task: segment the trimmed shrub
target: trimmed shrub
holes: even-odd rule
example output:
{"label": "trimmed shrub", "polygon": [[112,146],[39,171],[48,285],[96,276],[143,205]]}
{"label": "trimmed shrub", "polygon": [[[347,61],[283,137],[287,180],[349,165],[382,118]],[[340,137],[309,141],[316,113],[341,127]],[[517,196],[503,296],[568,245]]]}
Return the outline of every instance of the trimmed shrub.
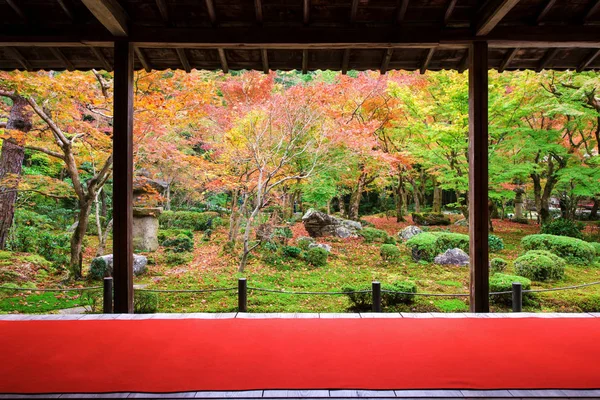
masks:
{"label": "trimmed shrub", "polygon": [[142,291],[134,291],[134,313],[139,314],[151,313],[155,313],[158,309],[158,297],[157,293],[148,292]]}
{"label": "trimmed shrub", "polygon": [[308,263],[313,266],[318,267],[324,266],[327,264],[328,254],[329,254],[324,248],[314,247],[309,249],[306,253],[305,258]]}
{"label": "trimmed shrub", "polygon": [[592,263],[595,257],[595,248],[590,244],[580,239],[563,236],[559,236],[545,234],[527,235],[520,241],[525,250],[547,250],[555,254],[571,263],[583,265]]}
{"label": "trimmed shrub", "polygon": [[580,308],[582,312],[600,312],[600,295],[596,294],[591,295],[587,296],[577,302],[578,307]]}
{"label": "trimmed shrub", "polygon": [[183,211],[163,211],[159,217],[159,223],[162,228],[174,228],[187,229],[195,231],[204,231],[207,229],[212,229],[222,224],[222,220],[217,212],[205,212]]}
{"label": "trimmed shrub", "polygon": [[308,250],[311,243],[315,243],[315,241],[313,238],[309,237],[301,237],[296,240],[296,244],[303,250]]}
{"label": "trimmed shrub", "polygon": [[107,265],[104,259],[99,257],[93,259],[90,265],[90,271],[88,275],[88,278],[95,280],[103,279],[104,277],[108,276],[108,270]]}
{"label": "trimmed shrub", "polygon": [[499,237],[495,235],[491,234],[488,235],[489,251],[492,252],[496,252],[500,251],[504,249],[504,244],[503,240]]}
{"label": "trimmed shrub", "polygon": [[401,259],[401,253],[399,249],[399,248],[392,244],[383,244],[380,248],[380,255],[383,260],[387,262],[395,262]]}
{"label": "trimmed shrub", "polygon": [[184,234],[180,234],[175,237],[167,239],[162,242],[162,245],[167,248],[168,251],[178,253],[189,252],[193,251],[194,245],[193,239],[188,236]]}
{"label": "trimmed shrub", "polygon": [[371,243],[376,242],[381,243],[385,243],[389,235],[384,231],[379,229],[368,227],[366,227],[357,233],[364,238],[365,243]]}
{"label": "trimmed shrub", "polygon": [[165,252],[165,263],[170,266],[181,265],[187,264],[193,260],[193,254],[186,252],[173,252],[167,251],[169,252]]}
{"label": "trimmed shrub", "polygon": [[502,272],[505,270],[508,264],[507,261],[501,258],[493,258],[490,262],[490,268],[493,273]]}
{"label": "trimmed shrub", "polygon": [[600,242],[589,242],[592,247],[594,248],[596,257],[599,258],[600,258]]}
{"label": "trimmed shrub", "polygon": [[[398,281],[391,284],[382,284],[381,286],[382,290],[388,290],[401,293],[390,293],[382,292],[382,307],[386,307],[401,304],[409,304],[413,302],[414,298],[414,293],[417,293],[417,287],[415,283],[411,281]],[[364,311],[371,310],[372,306],[372,299],[371,286],[346,286],[341,289],[341,291],[345,292],[352,304],[354,309]]]}
{"label": "trimmed shrub", "polygon": [[465,234],[454,233],[446,232],[434,232],[432,233],[438,237],[436,244],[438,248],[438,254],[442,253],[449,249],[458,248],[468,253],[469,251],[469,236]]}
{"label": "trimmed shrub", "polygon": [[273,232],[273,238],[279,242],[283,244],[287,245],[288,241],[293,237],[293,233],[291,229],[289,227],[285,226],[283,227],[276,227]]}
{"label": "trimmed shrub", "polygon": [[384,242],[384,244],[388,244],[395,245],[397,244],[397,241],[395,237],[393,236],[388,236]]}
{"label": "trimmed shrub", "polygon": [[412,213],[411,215],[414,223],[418,225],[430,226],[439,225],[450,225],[451,223],[450,219],[445,215],[441,213]]}
{"label": "trimmed shrub", "polygon": [[292,246],[284,246],[282,249],[283,254],[287,257],[294,258],[299,258],[301,257],[302,249],[298,247]]}
{"label": "trimmed shrub", "polygon": [[[520,282],[523,290],[529,290],[531,287],[531,280],[521,276],[510,275],[506,274],[496,273],[489,278],[489,286],[490,292],[501,292],[512,291],[512,282]],[[512,300],[511,292],[506,294],[498,295],[492,295],[489,300],[496,303],[511,304]],[[527,293],[524,296],[524,301],[531,295]]]}
{"label": "trimmed shrub", "polygon": [[564,277],[565,261],[556,255],[548,251],[542,250],[531,250],[516,259],[514,263],[514,269],[516,274],[523,276],[536,281],[544,281],[559,280]]}
{"label": "trimmed shrub", "polygon": [[544,234],[548,234],[552,235],[572,237],[580,239],[583,239],[583,235],[582,231],[584,227],[584,223],[573,221],[568,219],[562,218],[558,218],[542,226],[540,233]]}
{"label": "trimmed shrub", "polygon": [[438,253],[436,241],[437,241],[437,236],[432,233],[428,232],[423,232],[414,236],[407,241],[406,244],[412,251],[412,255],[415,260],[419,260],[432,261]]}
{"label": "trimmed shrub", "polygon": [[159,229],[157,237],[159,242],[162,246],[165,240],[172,239],[176,237],[181,234],[185,235],[191,239],[193,239],[193,233],[191,230],[185,229]]}

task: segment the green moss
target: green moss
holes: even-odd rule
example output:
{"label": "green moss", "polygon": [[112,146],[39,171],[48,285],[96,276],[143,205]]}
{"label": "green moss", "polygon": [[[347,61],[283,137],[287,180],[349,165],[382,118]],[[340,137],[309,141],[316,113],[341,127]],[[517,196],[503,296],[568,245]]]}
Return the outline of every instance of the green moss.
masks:
{"label": "green moss", "polygon": [[559,280],[563,278],[566,264],[564,260],[551,252],[543,250],[531,250],[516,259],[514,263],[514,269],[516,274],[537,281],[548,281]]}
{"label": "green moss", "polygon": [[400,260],[401,258],[401,253],[399,249],[396,245],[390,244],[383,244],[380,248],[380,255],[383,260],[383,261],[390,262],[396,262]]}
{"label": "green moss", "polygon": [[[490,277],[489,282],[489,288],[490,292],[503,292],[512,291],[512,283],[515,282],[521,283],[523,291],[531,289],[531,280],[525,277],[505,274],[497,273]],[[511,292],[506,294],[490,296],[490,301],[503,304],[510,304],[512,300]]]}
{"label": "green moss", "polygon": [[[382,308],[403,304],[411,304],[414,300],[414,293],[417,293],[417,285],[412,281],[397,281],[393,283],[381,283],[381,289],[383,290],[402,293],[396,293],[382,292]],[[352,304],[351,310],[360,311],[364,311],[371,310],[372,306],[372,294],[370,291],[372,287],[367,285],[361,285],[353,286],[347,285],[340,290],[347,293],[348,298]]]}
{"label": "green moss", "polygon": [[21,257],[21,260],[25,262],[30,263],[43,268],[50,268],[53,264],[40,255],[32,254],[33,255],[29,255]]}
{"label": "green moss", "polygon": [[435,300],[433,303],[441,312],[445,312],[449,313],[454,312],[462,312],[470,310],[468,306],[464,301],[457,299],[444,299],[442,300]]}
{"label": "green moss", "polygon": [[317,247],[313,247],[308,250],[305,255],[305,260],[311,265],[317,267],[321,267],[326,265],[328,257],[328,252],[324,249]]}
{"label": "green moss", "polygon": [[538,234],[526,236],[520,241],[525,250],[546,250],[551,252],[571,263],[582,265],[587,265],[592,263],[595,257],[595,249],[591,244],[580,239],[568,237],[545,234]]}
{"label": "green moss", "polygon": [[222,220],[217,212],[205,212],[183,211],[165,211],[159,215],[159,223],[162,228],[173,228],[188,229],[196,231],[204,231],[207,229],[212,229],[222,225]]}
{"label": "green moss", "polygon": [[359,235],[364,238],[365,243],[374,243],[372,242],[385,243],[388,239],[388,233],[382,230],[369,227],[366,227],[359,231]]}

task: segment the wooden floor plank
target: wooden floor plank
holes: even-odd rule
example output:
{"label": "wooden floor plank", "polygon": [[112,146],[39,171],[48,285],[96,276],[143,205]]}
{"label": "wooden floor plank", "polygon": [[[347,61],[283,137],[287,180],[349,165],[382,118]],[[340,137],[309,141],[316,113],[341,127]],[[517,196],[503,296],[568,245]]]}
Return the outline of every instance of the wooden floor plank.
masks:
{"label": "wooden floor plank", "polygon": [[156,399],[164,399],[187,398],[194,398],[197,392],[180,392],[178,393],[131,393],[127,398],[135,398]]}
{"label": "wooden floor plank", "polygon": [[511,398],[513,397],[511,393],[507,390],[461,390],[461,392],[465,398]]}
{"label": "wooden floor plank", "polygon": [[360,317],[363,318],[402,318],[402,315],[399,313],[379,313],[368,312],[364,313],[360,313]]}
{"label": "wooden floor plank", "polygon": [[131,393],[85,393],[81,394],[71,393],[69,394],[62,394],[59,399],[92,399],[119,398],[127,398]]}
{"label": "wooden floor plank", "polygon": [[329,390],[265,390],[263,393],[263,398],[329,398]]}
{"label": "wooden floor plank", "polygon": [[565,393],[561,390],[525,390],[522,389],[518,390],[509,390],[510,393],[515,397],[551,398],[562,398],[566,397]]}
{"label": "wooden floor plank", "polygon": [[396,397],[405,398],[426,398],[431,397],[436,398],[463,398],[464,396],[460,390],[395,390]]}
{"label": "wooden floor plank", "polygon": [[260,398],[264,395],[262,390],[255,390],[253,391],[229,391],[231,392],[223,391],[206,391],[196,392],[195,398]]}
{"label": "wooden floor plank", "polygon": [[306,313],[295,313],[293,314],[293,318],[300,318],[304,319],[309,318],[320,318],[320,317],[319,313],[316,313],[308,312]]}
{"label": "wooden floor plank", "polygon": [[430,314],[432,313],[400,313],[403,318],[430,318],[434,317]]}
{"label": "wooden floor plank", "polygon": [[335,319],[354,318],[360,318],[360,314],[356,313],[320,313],[320,318],[331,319]]}

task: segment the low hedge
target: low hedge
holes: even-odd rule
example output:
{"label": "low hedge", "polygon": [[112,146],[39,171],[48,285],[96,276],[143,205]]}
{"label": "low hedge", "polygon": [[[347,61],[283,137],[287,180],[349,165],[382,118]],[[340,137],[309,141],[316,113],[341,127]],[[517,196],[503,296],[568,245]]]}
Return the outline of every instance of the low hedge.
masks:
{"label": "low hedge", "polygon": [[500,251],[504,249],[504,244],[503,239],[493,234],[489,234],[488,237],[489,251],[492,252],[496,252]]}
{"label": "low hedge", "polygon": [[195,231],[204,231],[208,229],[212,229],[222,224],[222,220],[217,212],[206,212],[184,211],[163,211],[159,217],[159,223],[161,228],[174,228],[187,229]]}
{"label": "low hedge", "polygon": [[582,265],[590,264],[594,261],[595,255],[595,249],[591,244],[580,239],[563,236],[559,236],[546,234],[536,234],[526,236],[520,241],[525,250],[547,250],[564,259],[570,263]]}
{"label": "low hedge", "polygon": [[311,265],[317,267],[325,266],[327,264],[328,254],[329,254],[325,249],[317,247],[313,247],[308,250],[305,255],[305,260]]}
{"label": "low hedge", "polygon": [[[411,304],[414,300],[414,293],[417,293],[417,287],[415,283],[411,281],[399,281],[389,284],[382,284],[381,286],[382,290],[388,290],[396,292],[404,292],[402,293],[390,293],[382,292],[382,307],[387,307],[402,304]],[[352,309],[359,311],[367,311],[372,309],[372,299],[371,286],[346,286],[341,289],[344,293],[345,291],[352,305]],[[355,292],[367,291],[368,292],[358,293]]]}
{"label": "low hedge", "polygon": [[380,255],[384,262],[396,262],[400,260],[401,256],[401,252],[399,248],[395,245],[391,244],[383,244],[380,248]]}
{"label": "low hedge", "polygon": [[525,254],[517,258],[514,263],[514,269],[516,274],[536,281],[546,281],[559,280],[563,278],[566,264],[564,260],[558,256],[546,250],[530,250]]}
{"label": "low hedge", "polygon": [[[512,291],[512,282],[520,282],[523,290],[531,290],[531,280],[525,277],[505,274],[500,273],[496,273],[489,278],[489,287],[490,293],[495,292],[501,292]],[[490,296],[490,301],[499,304],[506,304],[510,305],[512,302],[512,296],[511,292],[506,294]],[[523,296],[524,301],[532,297],[530,293],[525,293]]]}
{"label": "low hedge", "polygon": [[414,236],[405,243],[411,249],[414,260],[423,260],[432,262],[437,255],[442,253],[449,249],[458,248],[466,252],[469,252],[469,236],[464,234],[444,232],[423,232]]}
{"label": "low hedge", "polygon": [[389,235],[385,231],[378,229],[370,227],[366,227],[357,233],[364,238],[364,242],[369,243],[377,242],[380,243],[387,243]]}
{"label": "low hedge", "polygon": [[501,258],[494,258],[490,260],[490,269],[493,273],[502,272],[505,270],[508,264],[507,261]]}
{"label": "low hedge", "polygon": [[582,232],[584,227],[583,223],[563,218],[559,218],[543,225],[540,232],[543,234],[548,234],[560,236],[575,237],[573,238],[583,239],[583,234]]}

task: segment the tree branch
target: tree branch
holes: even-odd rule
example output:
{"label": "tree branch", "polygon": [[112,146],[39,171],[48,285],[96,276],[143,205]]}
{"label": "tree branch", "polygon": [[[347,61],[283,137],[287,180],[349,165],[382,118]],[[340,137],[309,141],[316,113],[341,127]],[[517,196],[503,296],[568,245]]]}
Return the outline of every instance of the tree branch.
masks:
{"label": "tree branch", "polygon": [[38,151],[46,154],[53,157],[60,159],[64,161],[65,159],[64,155],[61,154],[41,147],[29,145],[24,146],[24,148],[31,150]]}

